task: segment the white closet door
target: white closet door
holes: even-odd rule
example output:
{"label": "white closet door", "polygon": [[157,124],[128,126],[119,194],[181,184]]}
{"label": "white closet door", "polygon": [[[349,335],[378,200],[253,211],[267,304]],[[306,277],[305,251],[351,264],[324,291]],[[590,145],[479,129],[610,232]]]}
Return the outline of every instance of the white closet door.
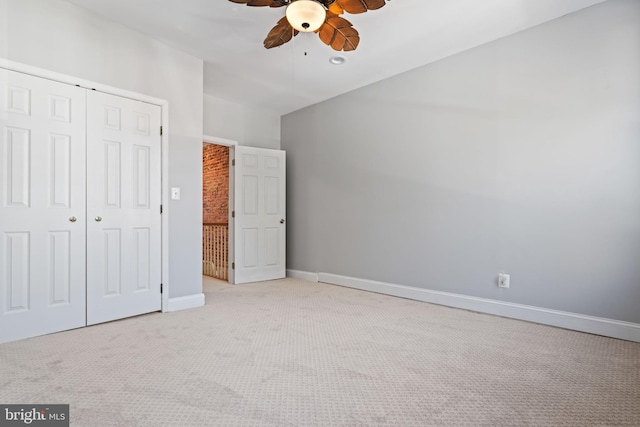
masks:
{"label": "white closet door", "polygon": [[85,89],[2,69],[0,69],[0,343],[80,327],[85,324]]}
{"label": "white closet door", "polygon": [[235,150],[234,183],[234,201],[235,211],[234,226],[235,252],[234,261],[235,265],[234,280],[235,284],[284,278],[286,274],[286,226],[285,222],[286,196],[286,160],[284,151],[241,146],[236,146]]}
{"label": "white closet door", "polygon": [[161,139],[160,135],[161,107],[102,93],[89,91],[87,95],[87,325],[161,310]]}

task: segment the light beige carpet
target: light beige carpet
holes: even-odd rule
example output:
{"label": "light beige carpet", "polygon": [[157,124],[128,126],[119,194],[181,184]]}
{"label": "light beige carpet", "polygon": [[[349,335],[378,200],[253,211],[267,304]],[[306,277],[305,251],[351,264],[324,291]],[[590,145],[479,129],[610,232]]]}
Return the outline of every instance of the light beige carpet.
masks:
{"label": "light beige carpet", "polygon": [[0,403],[70,403],[72,426],[335,426],[640,426],[640,344],[633,343],[323,284],[286,280],[234,286],[211,280],[205,280],[206,307],[167,314],[153,314],[77,330],[0,345]]}

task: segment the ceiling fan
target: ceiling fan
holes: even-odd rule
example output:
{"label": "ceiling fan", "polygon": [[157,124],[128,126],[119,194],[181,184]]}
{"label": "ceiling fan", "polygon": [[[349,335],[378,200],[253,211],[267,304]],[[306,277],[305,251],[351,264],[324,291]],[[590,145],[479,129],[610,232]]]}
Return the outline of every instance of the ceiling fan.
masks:
{"label": "ceiling fan", "polygon": [[248,6],[266,6],[274,8],[286,6],[286,14],[268,34],[263,45],[268,49],[279,46],[289,41],[300,32],[317,32],[321,41],[338,51],[351,51],[356,49],[360,41],[359,33],[349,21],[339,16],[346,12],[352,14],[357,14],[381,8],[386,4],[386,0],[228,0],[234,3],[246,4]]}

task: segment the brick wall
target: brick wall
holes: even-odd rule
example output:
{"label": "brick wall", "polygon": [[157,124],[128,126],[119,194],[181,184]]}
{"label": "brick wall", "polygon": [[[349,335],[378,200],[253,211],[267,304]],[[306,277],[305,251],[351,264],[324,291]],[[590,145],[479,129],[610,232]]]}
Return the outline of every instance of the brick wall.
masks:
{"label": "brick wall", "polygon": [[228,214],[229,184],[228,180],[229,174],[229,147],[210,144],[203,144],[203,223],[228,223]]}

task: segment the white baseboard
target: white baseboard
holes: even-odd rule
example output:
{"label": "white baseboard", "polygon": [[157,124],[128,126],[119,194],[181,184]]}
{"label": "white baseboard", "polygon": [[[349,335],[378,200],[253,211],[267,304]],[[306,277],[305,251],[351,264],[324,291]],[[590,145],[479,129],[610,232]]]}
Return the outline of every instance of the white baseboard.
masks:
{"label": "white baseboard", "polygon": [[169,298],[166,310],[162,310],[165,312],[170,312],[193,308],[200,307],[205,305],[205,298],[204,293],[200,293],[202,294],[198,294],[181,297],[173,298]]}
{"label": "white baseboard", "polygon": [[568,329],[626,340],[640,342],[640,324],[609,319],[507,302],[406,286],[338,275],[326,273],[311,273],[296,271],[297,278],[310,277],[316,276],[316,281],[394,296],[495,315],[538,323]]}
{"label": "white baseboard", "polygon": [[287,277],[295,278],[296,279],[308,281],[316,283],[318,282],[318,274],[304,271],[288,269],[287,268],[286,273]]}

